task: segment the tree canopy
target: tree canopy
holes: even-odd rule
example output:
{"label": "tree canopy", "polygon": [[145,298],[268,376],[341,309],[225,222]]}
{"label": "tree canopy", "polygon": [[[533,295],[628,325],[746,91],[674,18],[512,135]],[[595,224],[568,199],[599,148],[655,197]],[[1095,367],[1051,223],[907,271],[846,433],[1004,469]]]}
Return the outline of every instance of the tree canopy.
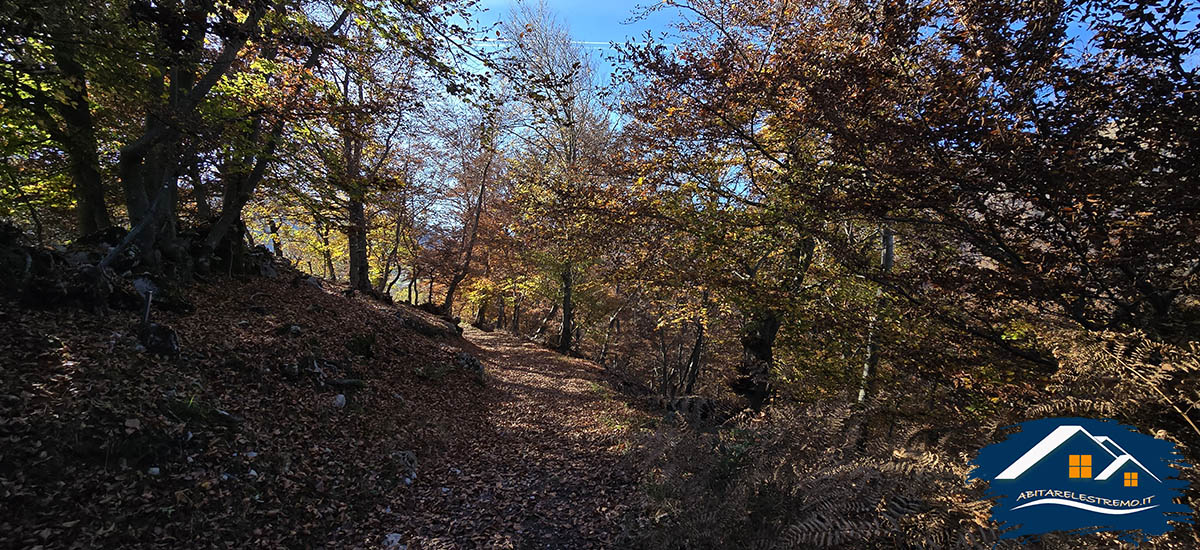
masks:
{"label": "tree canopy", "polygon": [[[39,246],[109,243],[94,263],[97,281],[136,272],[180,284],[250,270],[246,258],[258,252],[381,301],[408,303],[457,323],[521,334],[563,354],[590,358],[640,392],[671,400],[701,394],[763,418],[789,407],[834,407],[854,433],[854,452],[868,453],[870,439],[894,436],[897,418],[937,424],[946,416],[979,426],[1012,418],[1036,396],[1058,395],[1078,413],[1112,410],[1192,446],[1200,444],[1183,368],[1158,356],[1194,357],[1200,317],[1200,172],[1200,8],[1188,1],[1052,0],[1009,2],[986,0],[672,0],[645,7],[640,15],[670,14],[675,24],[661,34],[613,45],[607,59],[582,46],[546,3],[519,2],[494,25],[483,25],[476,0],[197,0],[53,3],[12,0],[0,16],[0,216]],[[1139,358],[1141,367],[1167,370],[1139,377],[1137,406],[1090,385],[1080,357],[1116,340],[1162,351]],[[794,516],[758,520],[779,533]]]}

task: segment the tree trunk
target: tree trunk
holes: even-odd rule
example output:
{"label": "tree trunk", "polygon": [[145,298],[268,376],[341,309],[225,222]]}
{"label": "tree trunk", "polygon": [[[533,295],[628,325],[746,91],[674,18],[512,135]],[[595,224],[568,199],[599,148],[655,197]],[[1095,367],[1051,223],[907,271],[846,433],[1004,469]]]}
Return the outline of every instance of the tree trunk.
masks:
{"label": "tree trunk", "polygon": [[[872,392],[879,361],[879,349],[878,336],[876,332],[877,314],[886,304],[886,298],[881,288],[877,289],[875,311],[871,314],[868,326],[867,343],[867,355],[864,362],[857,402],[863,403]],[[881,267],[884,273],[890,272],[894,263],[894,234],[891,228],[885,225],[881,228],[882,240]]]}
{"label": "tree trunk", "polygon": [[[737,368],[737,375],[730,385],[734,392],[746,398],[748,406],[753,410],[758,411],[767,403],[772,391],[771,379],[773,368],[773,345],[782,322],[779,311],[760,306],[746,310],[746,321],[742,328],[741,342],[743,349],[743,356]],[[794,291],[799,291],[814,257],[816,243],[815,239],[808,237],[797,241],[792,254],[796,262],[795,275],[785,282],[785,288]]]}
{"label": "tree trunk", "polygon": [[256,171],[227,173],[224,178],[225,182],[222,195],[222,205],[221,212],[216,221],[211,227],[205,238],[204,246],[209,249],[214,249],[221,241],[229,230],[241,221],[241,213],[244,207],[249,201],[256,185]]}
{"label": "tree trunk", "polygon": [[[147,218],[157,217],[157,211],[162,209],[161,204],[169,199],[160,195],[166,191],[160,186],[153,183],[157,172],[154,161],[159,148],[155,146],[154,137],[159,133],[153,129],[161,124],[155,119],[147,117],[146,126],[146,134],[138,140],[121,148],[118,154],[118,174],[126,201],[126,207],[131,228],[142,226],[134,242],[146,261],[155,266],[158,262],[153,257],[156,230],[154,221]],[[152,94],[162,94],[161,90],[152,90]]]}
{"label": "tree trunk", "polygon": [[383,290],[383,293],[391,297],[394,286],[402,276],[403,271],[398,265],[396,268],[394,277],[392,277]]}
{"label": "tree trunk", "polygon": [[[125,190],[131,225],[137,225],[147,216],[153,218],[137,239],[140,252],[153,269],[160,263],[159,252],[164,252],[173,259],[186,260],[186,252],[175,244],[175,208],[177,196],[177,180],[182,168],[180,144],[184,121],[191,115],[234,64],[243,47],[272,5],[255,3],[234,38],[227,40],[207,71],[197,79],[196,68],[190,61],[162,66],[159,76],[150,78],[150,97],[164,97],[165,103],[147,114],[144,131],[139,138],[121,148],[118,162],[120,179]],[[216,224],[205,241],[205,252],[211,252],[240,217],[240,205],[236,217]],[[187,34],[191,49],[199,49],[203,43],[203,17],[199,26],[192,26]],[[221,233],[215,236],[212,231],[219,227]]]}
{"label": "tree trunk", "polygon": [[478,232],[480,218],[485,195],[487,173],[491,162],[489,158],[480,181],[479,191],[471,228],[464,246],[463,259],[447,288],[446,296],[441,307],[442,311],[449,315],[453,304],[454,295],[459,285],[469,272],[472,255]]}
{"label": "tree trunk", "polygon": [[659,370],[659,392],[663,395],[674,398],[674,387],[671,381],[671,374],[673,370],[670,364],[669,357],[668,345],[666,341],[666,328],[660,328],[657,332],[658,336]]}
{"label": "tree trunk", "polygon": [[362,291],[370,290],[369,269],[367,250],[366,220],[362,193],[355,192],[350,195],[348,210],[348,222],[347,232],[349,255],[349,284],[352,289]]}
{"label": "tree trunk", "polygon": [[209,189],[207,184],[203,179],[201,172],[201,162],[199,156],[194,156],[193,161],[189,168],[191,182],[193,189],[193,196],[196,206],[196,213],[198,218],[203,222],[209,221],[212,217],[212,209],[209,203]]}
{"label": "tree trunk", "polygon": [[490,299],[485,296],[482,300],[476,312],[476,315],[472,325],[478,328],[482,328],[486,319],[487,313],[489,306]]}
{"label": "tree trunk", "polygon": [[520,312],[521,296],[519,295],[514,298],[514,302],[511,323],[511,331],[515,334],[520,334]]}
{"label": "tree trunk", "polygon": [[[693,394],[695,385],[700,371],[702,367],[703,353],[703,349],[705,344],[705,317],[697,316],[694,320],[696,337],[685,368],[685,383],[684,392],[689,395]],[[701,306],[707,311],[710,293],[707,289],[702,293],[701,302]]]}
{"label": "tree trunk", "polygon": [[601,350],[599,354],[597,362],[603,367],[607,358],[610,339],[612,331],[619,328],[619,315],[624,306],[624,304],[610,315],[610,319],[607,324]]}
{"label": "tree trunk", "polygon": [[[177,182],[180,165],[178,155],[179,131],[164,127],[162,121],[148,115],[145,134],[135,142],[124,147],[119,151],[118,170],[127,203],[127,210],[132,227],[141,227],[133,241],[137,247],[141,261],[152,270],[156,271],[163,267],[164,256],[174,260],[181,260],[182,253],[175,245]],[[151,93],[162,93],[164,80],[155,78],[151,83]],[[179,91],[172,89],[171,96]]]}
{"label": "tree trunk", "polygon": [[268,227],[270,234],[273,249],[275,256],[282,259],[283,258],[282,243],[279,231],[279,226],[277,221],[273,219],[268,221]]}
{"label": "tree trunk", "polygon": [[571,350],[573,331],[573,313],[572,292],[573,288],[572,279],[572,267],[569,262],[563,270],[561,275],[562,281],[563,302],[562,311],[562,325],[558,347],[558,351],[563,354],[568,354]]}
{"label": "tree trunk", "polygon": [[[242,159],[250,162],[251,169],[239,173],[227,180],[221,214],[217,221],[210,229],[203,245],[207,251],[214,250],[232,226],[241,220],[241,212],[265,174],[267,164],[274,159],[275,151],[284,131],[283,119],[275,121],[260,150]],[[327,46],[324,42],[312,47],[302,69],[306,71],[314,69]],[[348,19],[352,11],[345,8],[326,32],[331,38]],[[261,118],[254,121],[251,141],[257,142],[261,134]],[[256,23],[259,15],[253,19]],[[240,39],[244,45],[245,40]]]}
{"label": "tree trunk", "polygon": [[65,125],[65,135],[61,135],[65,154],[68,158],[76,202],[76,210],[79,234],[87,235],[106,228],[111,225],[106,206],[100,168],[98,144],[89,102],[85,69],[76,59],[77,47],[65,45],[56,41],[53,50],[53,56],[67,84],[64,88],[65,102],[53,102]]}
{"label": "tree trunk", "polygon": [[690,395],[694,393],[694,387],[701,368],[702,352],[704,344],[704,325],[701,319],[697,319],[695,323],[696,337],[687,363],[685,369],[685,382],[684,395]]}
{"label": "tree trunk", "polygon": [[557,301],[552,304],[552,307],[547,314],[542,320],[538,328],[533,335],[533,338],[538,338],[544,334],[549,322],[557,313],[559,309],[559,304]]}
{"label": "tree trunk", "polygon": [[325,276],[329,281],[337,282],[337,277],[332,258],[331,244],[329,234],[330,230],[327,224],[316,217],[314,227],[322,245],[320,252],[322,257],[325,272]]}
{"label": "tree trunk", "polygon": [[778,315],[775,311],[767,309],[753,310],[748,315],[748,319],[743,327],[741,341],[743,349],[743,357],[737,369],[738,375],[731,385],[735,392],[747,399],[748,405],[753,411],[759,411],[769,398],[772,390],[770,380],[773,363],[773,346],[781,323]]}
{"label": "tree trunk", "polygon": [[[98,265],[102,270],[109,267],[118,256],[139,238],[142,233],[147,231],[149,226],[155,217],[151,215],[142,216],[138,223],[133,225],[129,231],[118,245],[110,249],[107,254]],[[148,212],[152,214],[158,210],[158,204],[165,200],[167,193],[164,189],[155,194],[155,200],[148,206]],[[233,254],[231,252],[231,266]]]}
{"label": "tree trunk", "polygon": [[501,330],[507,325],[506,308],[506,304],[503,295],[499,296],[497,305],[498,311],[496,324],[496,328]]}
{"label": "tree trunk", "polygon": [[[402,225],[398,215],[395,222],[396,228],[392,245],[389,252],[385,255],[383,267],[380,274],[377,291],[390,295],[392,286],[397,282],[400,276],[401,269],[397,258],[398,250],[402,234]],[[396,277],[390,278],[394,260],[396,263]]]}

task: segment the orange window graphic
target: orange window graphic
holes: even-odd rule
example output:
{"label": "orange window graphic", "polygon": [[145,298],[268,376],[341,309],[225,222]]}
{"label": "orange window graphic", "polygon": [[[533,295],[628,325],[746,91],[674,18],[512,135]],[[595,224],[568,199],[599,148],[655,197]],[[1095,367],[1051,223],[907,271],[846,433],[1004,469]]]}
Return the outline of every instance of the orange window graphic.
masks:
{"label": "orange window graphic", "polygon": [[1091,455],[1069,455],[1069,478],[1092,479],[1092,468]]}
{"label": "orange window graphic", "polygon": [[1138,487],[1138,472],[1128,472],[1124,474],[1124,487]]}

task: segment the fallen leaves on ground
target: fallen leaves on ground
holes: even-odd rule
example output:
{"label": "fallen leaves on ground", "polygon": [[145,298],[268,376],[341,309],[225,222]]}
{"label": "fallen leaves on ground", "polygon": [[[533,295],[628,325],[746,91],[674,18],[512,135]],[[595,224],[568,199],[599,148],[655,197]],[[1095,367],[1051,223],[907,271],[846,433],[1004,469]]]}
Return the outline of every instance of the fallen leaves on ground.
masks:
{"label": "fallen leaves on ground", "polygon": [[[587,361],[562,357],[510,335],[467,330],[466,340],[429,338],[413,331],[408,320],[428,315],[406,306],[390,306],[280,279],[246,278],[194,285],[184,294],[197,308],[188,315],[154,312],[154,320],[177,330],[183,351],[177,358],[151,356],[137,344],[138,313],[114,310],[103,316],[74,309],[30,310],[0,301],[0,358],[0,540],[3,548],[306,548],[374,548],[392,533],[409,548],[605,548],[613,546],[629,513],[635,477],[622,460],[631,410],[600,388],[598,368]],[[483,382],[452,365],[460,348],[481,358],[486,370]],[[364,335],[373,335],[371,353],[363,353]]]}

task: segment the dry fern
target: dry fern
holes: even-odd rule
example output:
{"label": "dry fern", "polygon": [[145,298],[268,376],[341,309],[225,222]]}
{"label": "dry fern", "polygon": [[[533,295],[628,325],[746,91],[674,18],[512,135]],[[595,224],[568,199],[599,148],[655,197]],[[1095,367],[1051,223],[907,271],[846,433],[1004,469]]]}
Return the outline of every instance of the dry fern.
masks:
{"label": "dry fern", "polygon": [[1139,425],[1163,430],[1175,437],[1190,441],[1193,447],[1200,442],[1200,430],[1191,414],[1200,403],[1200,348],[1193,342],[1184,347],[1152,339],[1140,332],[1127,333],[1076,331],[1055,331],[1044,337],[1061,366],[1047,390],[1051,398],[1029,408],[1029,416],[1034,417],[1073,414],[1112,417]]}
{"label": "dry fern", "polygon": [[[963,541],[995,540],[995,534],[978,502],[964,493],[967,459],[933,452],[897,453],[923,427],[901,420],[888,437],[872,437],[859,449],[859,435],[867,415],[879,415],[882,408],[870,407],[856,412],[844,403],[829,401],[802,407],[777,406],[762,417],[741,417],[730,422],[717,434],[680,437],[677,430],[665,430],[643,450],[654,456],[649,516],[659,519],[644,532],[643,547],[676,548],[760,546],[770,548],[961,548]],[[950,437],[944,434],[934,440],[945,444]]]}
{"label": "dry fern", "polygon": [[[881,391],[874,402],[854,409],[846,401],[830,400],[801,406],[778,403],[762,415],[738,414],[714,432],[664,426],[635,455],[647,473],[645,515],[625,547],[658,549],[723,548],[888,548],[1015,548],[1028,541],[1000,540],[1000,529],[990,521],[991,503],[982,500],[983,482],[966,483],[970,462],[980,447],[1003,438],[1005,428],[1024,418],[1071,415],[1112,418],[1155,431],[1156,435],[1176,440],[1190,462],[1199,460],[1200,436],[1189,416],[1200,400],[1200,359],[1197,348],[1156,342],[1139,333],[1046,332],[1045,343],[1062,365],[1044,391],[1032,391],[1030,399],[969,417],[953,404],[939,411],[927,403],[906,403],[904,393]],[[1112,533],[1043,536],[1039,544],[1046,549],[1120,547]],[[1192,525],[1142,544],[1145,548],[1194,548],[1198,541]],[[1185,496],[1194,506],[1200,499],[1194,489]],[[1187,479],[1200,478],[1193,467],[1182,472]]]}

